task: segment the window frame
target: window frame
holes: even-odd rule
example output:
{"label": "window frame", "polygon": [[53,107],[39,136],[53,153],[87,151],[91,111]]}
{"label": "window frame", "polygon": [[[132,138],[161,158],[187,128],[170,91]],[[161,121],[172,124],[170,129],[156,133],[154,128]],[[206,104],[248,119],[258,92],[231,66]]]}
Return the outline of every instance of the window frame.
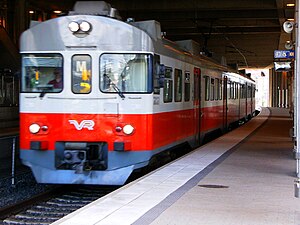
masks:
{"label": "window frame", "polygon": [[[168,103],[173,102],[173,68],[171,67],[165,66],[165,73],[164,82],[163,95],[163,99],[164,103]],[[169,84],[169,87],[165,87],[168,86]]]}
{"label": "window frame", "polygon": [[[72,54],[71,61],[71,90],[73,94],[90,94],[92,90],[92,64],[93,59],[91,55],[87,54],[74,54],[73,56]],[[90,73],[89,78],[90,76],[90,81],[89,83],[90,87],[88,92],[75,92],[74,89],[74,79],[73,70],[74,60],[72,59],[77,56],[88,56],[90,59]],[[81,72],[83,72],[82,70]],[[88,74],[87,75],[88,77]]]}
{"label": "window frame", "polygon": [[[146,91],[124,91],[119,88],[122,93],[127,94],[149,94],[154,92],[154,88],[153,84],[155,83],[154,79],[155,79],[154,75],[154,71],[153,67],[155,66],[153,61],[155,56],[155,60],[159,59],[158,55],[152,56],[154,55],[146,52],[131,52],[121,53],[123,52],[117,53],[105,52],[100,55],[99,60],[99,82],[98,87],[101,92],[107,94],[119,94],[116,92],[112,91],[108,91],[102,90],[102,75],[103,77],[101,70],[102,69],[101,64],[101,60],[104,54],[105,55],[142,55],[147,56],[146,63],[147,68],[146,71],[145,79],[147,83],[146,86]],[[160,90],[157,92],[154,93],[157,94],[161,91]],[[159,60],[158,61],[155,62],[159,62]]]}
{"label": "window frame", "polygon": [[182,100],[183,90],[182,86],[183,84],[182,80],[183,82],[182,76],[182,70],[175,68],[174,73],[174,96],[175,94],[174,98],[175,102],[181,102]]}
{"label": "window frame", "polygon": [[[60,53],[22,53],[21,56],[21,70],[20,89],[20,93],[44,93],[49,94],[47,93],[54,94],[61,93],[64,89],[64,58],[62,54]],[[60,60],[61,68],[62,84],[62,88],[58,91],[51,91],[51,92],[43,90],[43,89],[35,91],[29,91],[23,90],[28,88],[24,87],[23,88],[25,80],[24,79],[24,71],[25,69],[23,60],[27,55],[27,57],[31,55],[36,56],[36,57],[47,56],[55,55],[60,57],[61,61]],[[54,66],[53,68],[55,68]]]}
{"label": "window frame", "polygon": [[210,78],[209,76],[204,76],[205,92],[205,101],[209,101],[210,99],[210,81],[211,83]]}
{"label": "window frame", "polygon": [[191,95],[191,83],[190,85],[191,81],[190,83],[191,76],[189,71],[185,71],[184,76],[185,80],[184,78],[184,92],[183,90],[184,96],[184,101],[186,102],[190,101],[191,97],[190,99]]}

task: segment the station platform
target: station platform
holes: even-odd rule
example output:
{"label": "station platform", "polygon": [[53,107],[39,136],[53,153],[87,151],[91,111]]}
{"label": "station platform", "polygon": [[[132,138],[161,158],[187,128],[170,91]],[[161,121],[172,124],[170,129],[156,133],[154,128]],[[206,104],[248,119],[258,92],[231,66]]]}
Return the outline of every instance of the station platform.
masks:
{"label": "station platform", "polygon": [[100,225],[125,224],[143,225],[147,224],[156,225],[176,224],[201,225],[281,225],[300,224],[300,199],[294,197],[294,183],[296,162],[293,158],[293,143],[288,131],[293,125],[287,109],[275,108],[263,108],[260,114],[244,125],[201,147],[173,162],[105,196],[53,223],[55,225],[61,224],[65,225],[94,224]]}

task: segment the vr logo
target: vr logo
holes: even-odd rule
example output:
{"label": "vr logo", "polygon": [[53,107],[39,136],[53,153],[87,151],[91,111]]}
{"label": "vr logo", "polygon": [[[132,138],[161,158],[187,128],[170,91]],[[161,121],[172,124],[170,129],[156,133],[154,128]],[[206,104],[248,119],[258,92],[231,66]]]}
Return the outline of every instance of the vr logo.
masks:
{"label": "vr logo", "polygon": [[83,130],[81,129],[85,128],[89,130],[93,130],[93,128],[95,124],[93,120],[83,120],[79,123],[75,120],[69,120],[69,123],[74,125],[77,130]]}

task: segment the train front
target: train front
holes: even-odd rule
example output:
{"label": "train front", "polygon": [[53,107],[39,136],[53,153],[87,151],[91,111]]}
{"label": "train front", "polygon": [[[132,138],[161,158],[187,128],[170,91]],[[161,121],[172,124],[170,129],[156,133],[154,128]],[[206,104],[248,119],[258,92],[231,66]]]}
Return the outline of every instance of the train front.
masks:
{"label": "train front", "polygon": [[[153,153],[152,148],[151,117],[153,109],[152,80],[152,58],[153,46],[151,38],[144,32],[137,28],[109,16],[87,15],[73,11],[73,15],[64,16],[34,25],[21,35],[22,70],[20,104],[20,156],[23,163],[31,168],[37,181],[41,183],[121,185],[127,180],[133,170],[147,165]],[[110,14],[109,9],[105,13]]]}

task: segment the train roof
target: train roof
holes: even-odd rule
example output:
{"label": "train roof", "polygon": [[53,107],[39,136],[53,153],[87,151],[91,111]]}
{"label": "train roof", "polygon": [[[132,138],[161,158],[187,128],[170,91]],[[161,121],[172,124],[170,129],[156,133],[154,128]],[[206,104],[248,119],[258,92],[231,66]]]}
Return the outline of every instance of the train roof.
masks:
{"label": "train roof", "polygon": [[161,31],[161,27],[159,22],[154,20],[147,20],[149,21],[129,22],[134,26],[146,32],[152,39],[154,43],[155,50],[159,52],[165,53],[167,56],[169,52],[175,52],[180,55],[186,59],[187,58],[201,62],[204,67],[212,68],[221,70],[230,73],[234,73],[238,74],[246,79],[250,80],[253,82],[255,81],[248,76],[240,73],[236,70],[226,65],[224,58],[221,58],[221,63],[212,58],[201,54],[201,50],[200,45],[196,42],[192,40],[183,40],[174,42],[170,40],[164,38]]}
{"label": "train roof", "polygon": [[[95,28],[97,32],[93,32],[94,35],[90,35],[86,37],[88,43],[90,39],[91,46],[103,45],[103,50],[112,50],[112,46],[121,51],[151,51],[152,48],[155,53],[164,55],[190,62],[199,66],[216,69],[223,71],[237,73],[237,71],[224,64],[220,63],[213,59],[204,55],[200,54],[200,45],[192,40],[184,40],[175,42],[165,39],[162,35],[160,23],[154,20],[142,21],[137,22],[131,21],[123,22],[118,15],[117,10],[111,7],[108,3],[101,1],[80,1],[75,4],[73,11],[70,11],[68,15],[43,22],[44,26],[34,26],[30,29],[24,32],[21,37],[21,51],[27,51],[39,49],[45,51],[50,51],[52,47],[57,50],[70,49],[70,47],[75,46],[79,39],[67,31],[59,41],[56,35],[57,31],[63,33],[63,29],[60,25],[76,18],[88,19],[95,23],[102,23],[106,29],[110,28],[112,34],[108,38],[107,31]],[[115,33],[122,29],[122,36],[118,37]],[[252,80],[250,77],[244,76],[246,78]],[[132,39],[127,39],[129,35]],[[105,39],[107,42],[104,46]],[[98,18],[102,18],[100,21]]]}

